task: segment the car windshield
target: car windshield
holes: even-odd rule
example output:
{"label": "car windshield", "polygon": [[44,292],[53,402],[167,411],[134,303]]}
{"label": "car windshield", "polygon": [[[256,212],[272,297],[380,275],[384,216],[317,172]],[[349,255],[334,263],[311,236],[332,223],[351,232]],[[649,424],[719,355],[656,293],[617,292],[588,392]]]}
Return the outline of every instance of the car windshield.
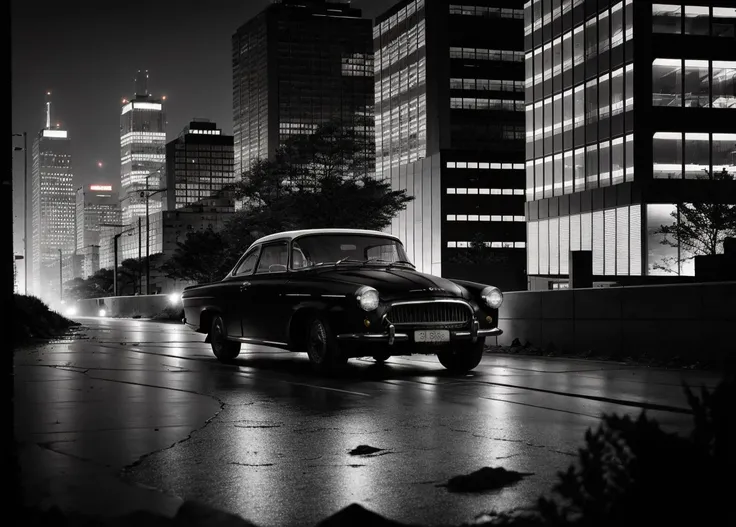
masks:
{"label": "car windshield", "polygon": [[349,234],[341,235],[324,234],[304,236],[293,242],[292,247],[292,269],[301,269],[325,265],[336,265],[354,263],[368,264],[372,263],[381,264],[412,265],[409,261],[401,243],[391,238],[378,236]]}

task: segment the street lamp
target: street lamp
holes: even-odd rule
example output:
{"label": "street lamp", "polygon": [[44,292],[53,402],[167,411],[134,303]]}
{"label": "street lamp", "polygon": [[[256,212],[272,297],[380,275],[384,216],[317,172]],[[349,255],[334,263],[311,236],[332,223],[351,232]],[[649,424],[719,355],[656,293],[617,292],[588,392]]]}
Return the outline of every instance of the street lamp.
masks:
{"label": "street lamp", "polygon": [[[114,296],[118,296],[117,272],[118,264],[118,241],[120,237],[124,234],[134,230],[132,227],[127,229],[123,230],[119,233],[114,234],[113,238],[114,246],[114,267],[113,271],[114,287]],[[122,228],[126,225],[111,224],[107,224],[103,223],[99,225],[102,227],[107,227]]]}
{"label": "street lamp", "polygon": [[59,294],[60,304],[63,304],[63,256],[62,249],[58,247],[59,259],[59,283],[60,289]]}
{"label": "street lamp", "polygon": [[28,165],[27,160],[28,156],[27,149],[27,132],[12,134],[12,137],[23,137],[23,147],[14,147],[13,151],[23,151],[24,159],[24,200],[23,209],[24,219],[23,223],[24,227],[24,234],[23,238],[24,248],[24,294],[28,295],[28,224],[27,226],[28,213],[27,209],[28,203]]}
{"label": "street lamp", "polygon": [[149,205],[150,197],[158,193],[167,191],[167,188],[149,189],[149,178],[156,174],[160,175],[160,169],[154,174],[150,174],[145,177],[145,190],[140,193],[141,197],[145,197],[146,203],[146,214],[145,212],[146,220],[146,294],[150,295],[150,256],[149,252],[150,236],[150,224]]}

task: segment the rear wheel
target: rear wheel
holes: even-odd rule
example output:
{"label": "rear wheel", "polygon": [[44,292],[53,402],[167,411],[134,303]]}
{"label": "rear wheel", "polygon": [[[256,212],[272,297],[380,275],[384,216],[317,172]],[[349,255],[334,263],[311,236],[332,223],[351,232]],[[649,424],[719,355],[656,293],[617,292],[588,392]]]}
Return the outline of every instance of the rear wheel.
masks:
{"label": "rear wheel", "polygon": [[445,368],[454,373],[464,373],[472,370],[479,365],[482,358],[484,347],[484,338],[475,343],[459,343],[455,345],[450,349],[440,351],[437,355],[440,362]]}
{"label": "rear wheel", "polygon": [[225,326],[223,320],[219,315],[213,319],[210,334],[210,341],[213,352],[219,361],[224,362],[229,362],[236,358],[240,353],[241,345],[239,342],[233,342],[226,339]]}
{"label": "rear wheel", "polygon": [[330,373],[335,371],[347,363],[347,358],[340,351],[337,341],[326,320],[319,316],[313,316],[306,325],[306,349],[311,363],[314,369],[321,373]]}

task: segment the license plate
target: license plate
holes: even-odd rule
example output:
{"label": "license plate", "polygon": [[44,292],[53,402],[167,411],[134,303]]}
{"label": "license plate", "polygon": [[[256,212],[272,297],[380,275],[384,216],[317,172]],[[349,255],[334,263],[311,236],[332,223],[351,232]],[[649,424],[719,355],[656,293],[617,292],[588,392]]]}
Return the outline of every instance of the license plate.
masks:
{"label": "license plate", "polygon": [[418,330],[414,332],[414,338],[415,342],[420,343],[442,343],[449,342],[450,338],[450,334],[449,330]]}

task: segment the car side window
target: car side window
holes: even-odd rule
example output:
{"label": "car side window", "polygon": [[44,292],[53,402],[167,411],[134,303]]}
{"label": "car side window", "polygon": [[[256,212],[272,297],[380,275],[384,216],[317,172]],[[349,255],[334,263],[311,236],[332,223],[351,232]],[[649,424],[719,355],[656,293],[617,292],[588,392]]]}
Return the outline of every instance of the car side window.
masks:
{"label": "car side window", "polygon": [[259,251],[255,250],[250,254],[246,256],[236,270],[234,274],[237,276],[247,275],[252,273],[255,267],[258,257]]}
{"label": "car side window", "polygon": [[295,241],[292,245],[292,269],[301,269],[312,266],[312,264],[305,256],[298,244]]}
{"label": "car side window", "polygon": [[280,272],[285,272],[287,269],[287,255],[288,257],[287,243],[283,242],[266,246],[263,248],[256,272],[258,274]]}

